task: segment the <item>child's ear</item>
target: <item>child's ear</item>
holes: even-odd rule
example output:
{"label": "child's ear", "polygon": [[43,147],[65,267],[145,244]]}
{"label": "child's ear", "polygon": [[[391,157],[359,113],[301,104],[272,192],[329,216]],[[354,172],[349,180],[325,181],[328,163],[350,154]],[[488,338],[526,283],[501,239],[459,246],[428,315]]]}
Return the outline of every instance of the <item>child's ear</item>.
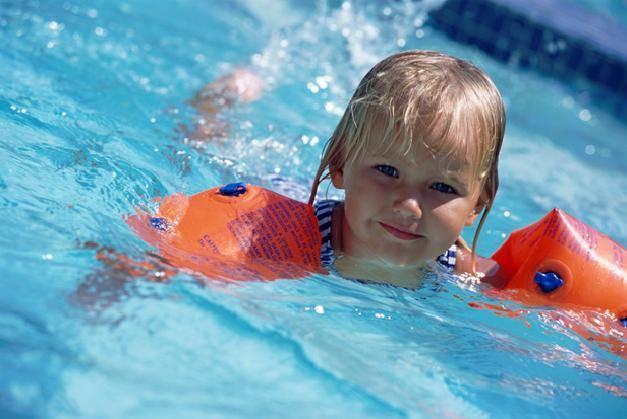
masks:
{"label": "child's ear", "polygon": [[468,215],[464,224],[467,228],[474,224],[476,219],[490,201],[490,197],[484,188],[479,195],[477,202],[472,210]]}
{"label": "child's ear", "polygon": [[474,223],[476,219],[481,212],[482,207],[475,207],[469,214],[466,219],[464,225],[467,226],[472,226]]}
{"label": "child's ear", "polygon": [[331,179],[333,186],[337,189],[344,189],[343,169],[341,168],[336,168],[331,170]]}
{"label": "child's ear", "polygon": [[488,198],[486,197],[484,193],[482,193],[477,202],[477,203],[473,209],[469,214],[466,219],[464,225],[467,226],[472,226],[478,216],[485,207]]}

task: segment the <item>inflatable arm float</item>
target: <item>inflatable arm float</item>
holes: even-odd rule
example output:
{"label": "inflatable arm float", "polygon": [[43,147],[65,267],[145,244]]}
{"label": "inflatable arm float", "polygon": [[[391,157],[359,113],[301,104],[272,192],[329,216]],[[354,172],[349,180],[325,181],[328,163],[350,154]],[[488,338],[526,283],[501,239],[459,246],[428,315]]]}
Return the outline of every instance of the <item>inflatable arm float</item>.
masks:
{"label": "inflatable arm float", "polygon": [[559,209],[554,209],[539,221],[512,233],[492,257],[499,265],[504,277],[509,279],[504,288],[525,290],[534,297],[534,302],[551,306],[578,306],[612,311],[627,328],[627,273],[625,269],[626,255],[625,248],[613,240]]}
{"label": "inflatable arm float", "polygon": [[262,188],[238,183],[201,192],[192,196],[177,194],[161,199],[157,214],[150,214],[140,211],[128,218],[127,223],[144,240],[159,249],[160,254],[170,265],[200,273],[210,278],[234,280],[271,280],[281,278],[298,278],[320,270],[320,250],[321,242],[317,220],[310,206]]}

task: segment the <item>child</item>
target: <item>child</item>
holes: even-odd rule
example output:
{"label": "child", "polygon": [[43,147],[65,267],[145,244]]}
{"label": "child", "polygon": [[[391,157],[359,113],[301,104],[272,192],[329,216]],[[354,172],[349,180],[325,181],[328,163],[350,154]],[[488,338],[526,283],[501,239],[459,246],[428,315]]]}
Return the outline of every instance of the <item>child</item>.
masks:
{"label": "child", "polygon": [[[360,83],[335,131],[327,144],[311,190],[309,205],[313,204],[322,181],[330,179],[334,186],[345,191],[345,202],[321,200],[315,206],[318,225],[311,219],[310,231],[313,235],[318,227],[322,237],[321,259],[323,265],[335,268],[342,276],[409,287],[416,287],[421,280],[418,270],[436,261],[438,265],[457,273],[477,273],[494,283],[498,280],[498,267],[495,262],[474,256],[478,234],[493,201],[498,187],[498,159],[505,128],[504,106],[498,91],[490,79],[472,64],[440,53],[424,51],[408,51],[388,57],[369,71]],[[240,76],[249,72],[238,72],[210,84],[209,93],[194,104],[200,112],[211,116],[202,100],[220,104],[215,98],[229,97],[245,101],[249,96],[238,99],[238,93],[247,89],[234,89]],[[471,225],[483,210],[471,251],[460,236],[462,228]],[[174,218],[203,237],[202,225],[186,219],[187,210]],[[197,236],[186,234],[192,249],[198,247]],[[251,236],[240,242],[259,239],[254,227]],[[179,266],[197,270],[198,266],[186,266]],[[156,217],[158,229],[161,219]],[[196,249],[203,254],[207,249]]]}
{"label": "child", "polygon": [[[503,101],[493,82],[476,67],[462,60],[439,53],[426,51],[407,51],[390,56],[373,67],[361,81],[344,114],[325,148],[311,191],[309,203],[313,204],[322,181],[330,179],[334,186],[345,191],[345,202],[322,200],[315,206],[323,241],[322,264],[331,265],[343,276],[412,287],[419,279],[415,272],[428,261],[436,260],[438,264],[457,273],[470,272],[487,275],[487,281],[497,282],[498,266],[492,261],[476,257],[475,250],[478,236],[487,214],[491,208],[498,188],[498,160],[505,129],[505,115]],[[463,227],[471,225],[483,210],[480,222],[470,250],[460,236]]]}

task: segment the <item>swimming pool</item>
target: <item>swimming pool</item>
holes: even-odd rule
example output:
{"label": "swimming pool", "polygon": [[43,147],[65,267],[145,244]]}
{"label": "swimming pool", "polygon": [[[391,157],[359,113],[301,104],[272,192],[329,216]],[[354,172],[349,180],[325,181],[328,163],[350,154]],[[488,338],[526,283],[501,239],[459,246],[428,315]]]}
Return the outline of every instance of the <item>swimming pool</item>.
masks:
{"label": "swimming pool", "polygon": [[[552,319],[550,309],[530,308],[514,319],[469,307],[472,302],[496,302],[475,288],[460,284],[452,278],[430,277],[418,291],[358,283],[326,275],[298,281],[200,284],[184,273],[165,284],[142,281],[128,282],[106,273],[87,244],[91,240],[138,258],[149,248],[129,230],[121,217],[153,198],[178,191],[191,193],[237,179],[272,186],[271,176],[277,174],[307,188],[317,166],[319,155],[357,81],[376,60],[401,48],[437,49],[474,61],[494,78],[507,102],[509,122],[501,164],[502,184],[495,207],[480,241],[481,253],[490,254],[511,230],[527,224],[557,205],[625,245],[627,126],[591,100],[591,92],[495,62],[478,51],[451,42],[425,24],[429,3],[391,2],[386,4],[323,2],[303,6],[298,2],[221,1],[208,4],[187,0],[153,2],[131,1],[0,2],[0,86],[0,210],[4,220],[0,244],[0,416],[72,417],[341,416],[373,417],[494,416],[616,417],[627,407],[626,370],[622,359]],[[194,114],[187,101],[203,84],[241,65],[252,65],[270,84],[262,99],[224,112],[232,127],[229,146],[194,147],[185,143],[181,124],[189,126]],[[577,313],[566,314],[564,318],[577,321]]]}

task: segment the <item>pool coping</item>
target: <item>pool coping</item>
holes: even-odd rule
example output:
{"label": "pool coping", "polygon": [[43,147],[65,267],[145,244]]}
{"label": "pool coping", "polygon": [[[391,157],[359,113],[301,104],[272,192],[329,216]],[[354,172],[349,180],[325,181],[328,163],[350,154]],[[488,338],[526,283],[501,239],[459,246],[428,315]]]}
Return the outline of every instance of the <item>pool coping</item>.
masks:
{"label": "pool coping", "polygon": [[456,41],[473,45],[497,59],[512,65],[536,70],[561,79],[574,80],[583,79],[603,89],[602,96],[609,95],[613,110],[627,116],[624,101],[627,97],[627,29],[612,19],[563,0],[448,0],[429,14],[431,25]]}

